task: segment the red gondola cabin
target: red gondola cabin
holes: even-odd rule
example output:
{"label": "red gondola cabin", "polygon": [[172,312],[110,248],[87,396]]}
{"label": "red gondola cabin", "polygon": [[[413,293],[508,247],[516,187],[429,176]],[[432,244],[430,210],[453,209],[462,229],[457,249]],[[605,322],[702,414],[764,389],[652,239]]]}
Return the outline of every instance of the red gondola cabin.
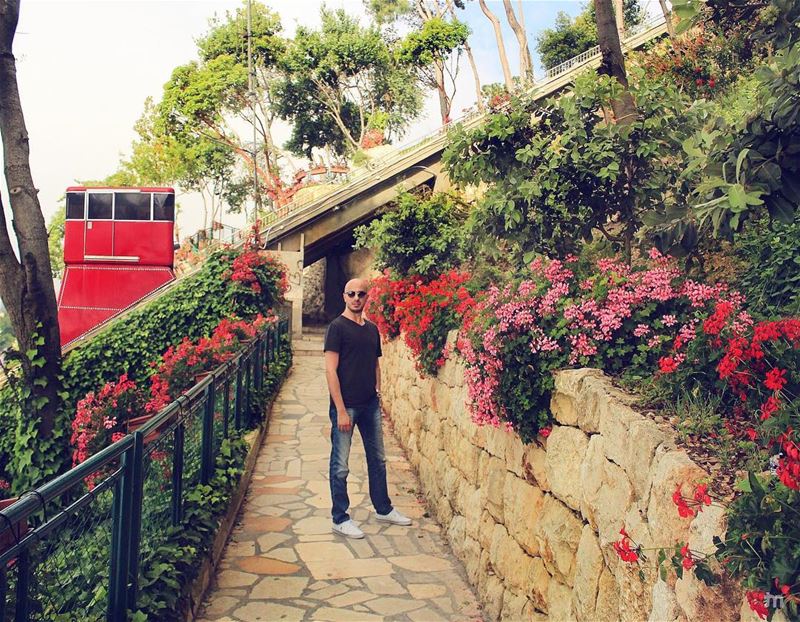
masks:
{"label": "red gondola cabin", "polygon": [[175,278],[173,271],[175,196],[173,188],[103,188],[69,187],[66,192],[66,211],[64,249],[65,269],[58,302],[62,347],[68,344]]}

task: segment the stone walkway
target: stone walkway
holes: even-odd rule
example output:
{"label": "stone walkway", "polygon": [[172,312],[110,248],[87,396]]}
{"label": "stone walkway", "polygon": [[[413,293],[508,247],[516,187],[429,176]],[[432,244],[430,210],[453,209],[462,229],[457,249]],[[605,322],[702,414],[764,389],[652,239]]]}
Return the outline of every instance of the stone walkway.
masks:
{"label": "stone walkway", "polygon": [[425,622],[483,620],[480,608],[458,560],[452,555],[433,518],[428,518],[423,504],[417,498],[418,482],[388,426],[385,431],[389,489],[394,505],[415,521],[411,528],[376,523],[369,499],[363,446],[357,433],[351,450],[349,485],[352,517],[367,535],[363,540],[351,540],[331,533],[330,497],[327,473],[330,447],[328,408],[321,343],[318,336],[300,343],[293,369],[274,406],[269,432],[261,449],[242,515],[220,564],[213,589],[207,595],[200,621],[295,621],[306,620],[364,622],[383,620]]}

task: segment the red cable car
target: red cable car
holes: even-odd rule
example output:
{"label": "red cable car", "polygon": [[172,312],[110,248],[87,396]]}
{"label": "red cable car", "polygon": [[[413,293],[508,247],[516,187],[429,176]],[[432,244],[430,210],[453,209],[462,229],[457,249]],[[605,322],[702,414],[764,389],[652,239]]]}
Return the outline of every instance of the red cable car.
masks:
{"label": "red cable car", "polygon": [[175,194],[173,188],[103,188],[69,187],[66,191],[66,211],[64,249],[65,268],[58,301],[58,309],[62,347],[76,340],[90,330],[134,304],[156,289],[175,279],[173,268],[174,243]]}

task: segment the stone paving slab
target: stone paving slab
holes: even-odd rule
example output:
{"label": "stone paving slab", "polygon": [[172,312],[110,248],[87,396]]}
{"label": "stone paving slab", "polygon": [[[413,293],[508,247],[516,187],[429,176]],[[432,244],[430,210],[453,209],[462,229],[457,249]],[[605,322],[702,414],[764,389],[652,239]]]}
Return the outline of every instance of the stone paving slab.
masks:
{"label": "stone paving slab", "polygon": [[269,432],[260,451],[243,510],[219,566],[212,590],[207,594],[199,622],[311,621],[349,622],[396,621],[400,622],[477,621],[484,620],[477,600],[466,579],[463,567],[450,551],[440,529],[415,494],[420,486],[387,424],[384,430],[390,493],[394,504],[415,521],[410,529],[376,522],[369,499],[365,457],[360,437],[356,432],[351,451],[349,484],[351,515],[367,535],[363,540],[353,540],[331,533],[330,500],[327,471],[330,447],[327,391],[322,356],[299,356],[275,403]]}

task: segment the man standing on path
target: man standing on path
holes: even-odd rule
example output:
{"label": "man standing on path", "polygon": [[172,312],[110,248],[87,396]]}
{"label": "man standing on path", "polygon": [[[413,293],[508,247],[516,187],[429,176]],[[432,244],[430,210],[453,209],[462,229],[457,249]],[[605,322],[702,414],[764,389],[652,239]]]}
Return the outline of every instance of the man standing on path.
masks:
{"label": "man standing on path", "polygon": [[379,358],[382,354],[378,328],[362,316],[368,294],[367,282],[362,279],[353,279],[346,284],[344,292],[345,311],[328,325],[324,343],[326,375],[330,396],[331,440],[332,444],[329,476],[332,501],[333,532],[352,538],[363,538],[364,534],[348,515],[349,500],[347,489],[348,464],[353,426],[359,428],[366,455],[370,498],[377,514],[376,520],[398,525],[411,526],[411,520],[392,507],[388,494],[385,456],[382,433],[382,417],[380,405],[380,369]]}

